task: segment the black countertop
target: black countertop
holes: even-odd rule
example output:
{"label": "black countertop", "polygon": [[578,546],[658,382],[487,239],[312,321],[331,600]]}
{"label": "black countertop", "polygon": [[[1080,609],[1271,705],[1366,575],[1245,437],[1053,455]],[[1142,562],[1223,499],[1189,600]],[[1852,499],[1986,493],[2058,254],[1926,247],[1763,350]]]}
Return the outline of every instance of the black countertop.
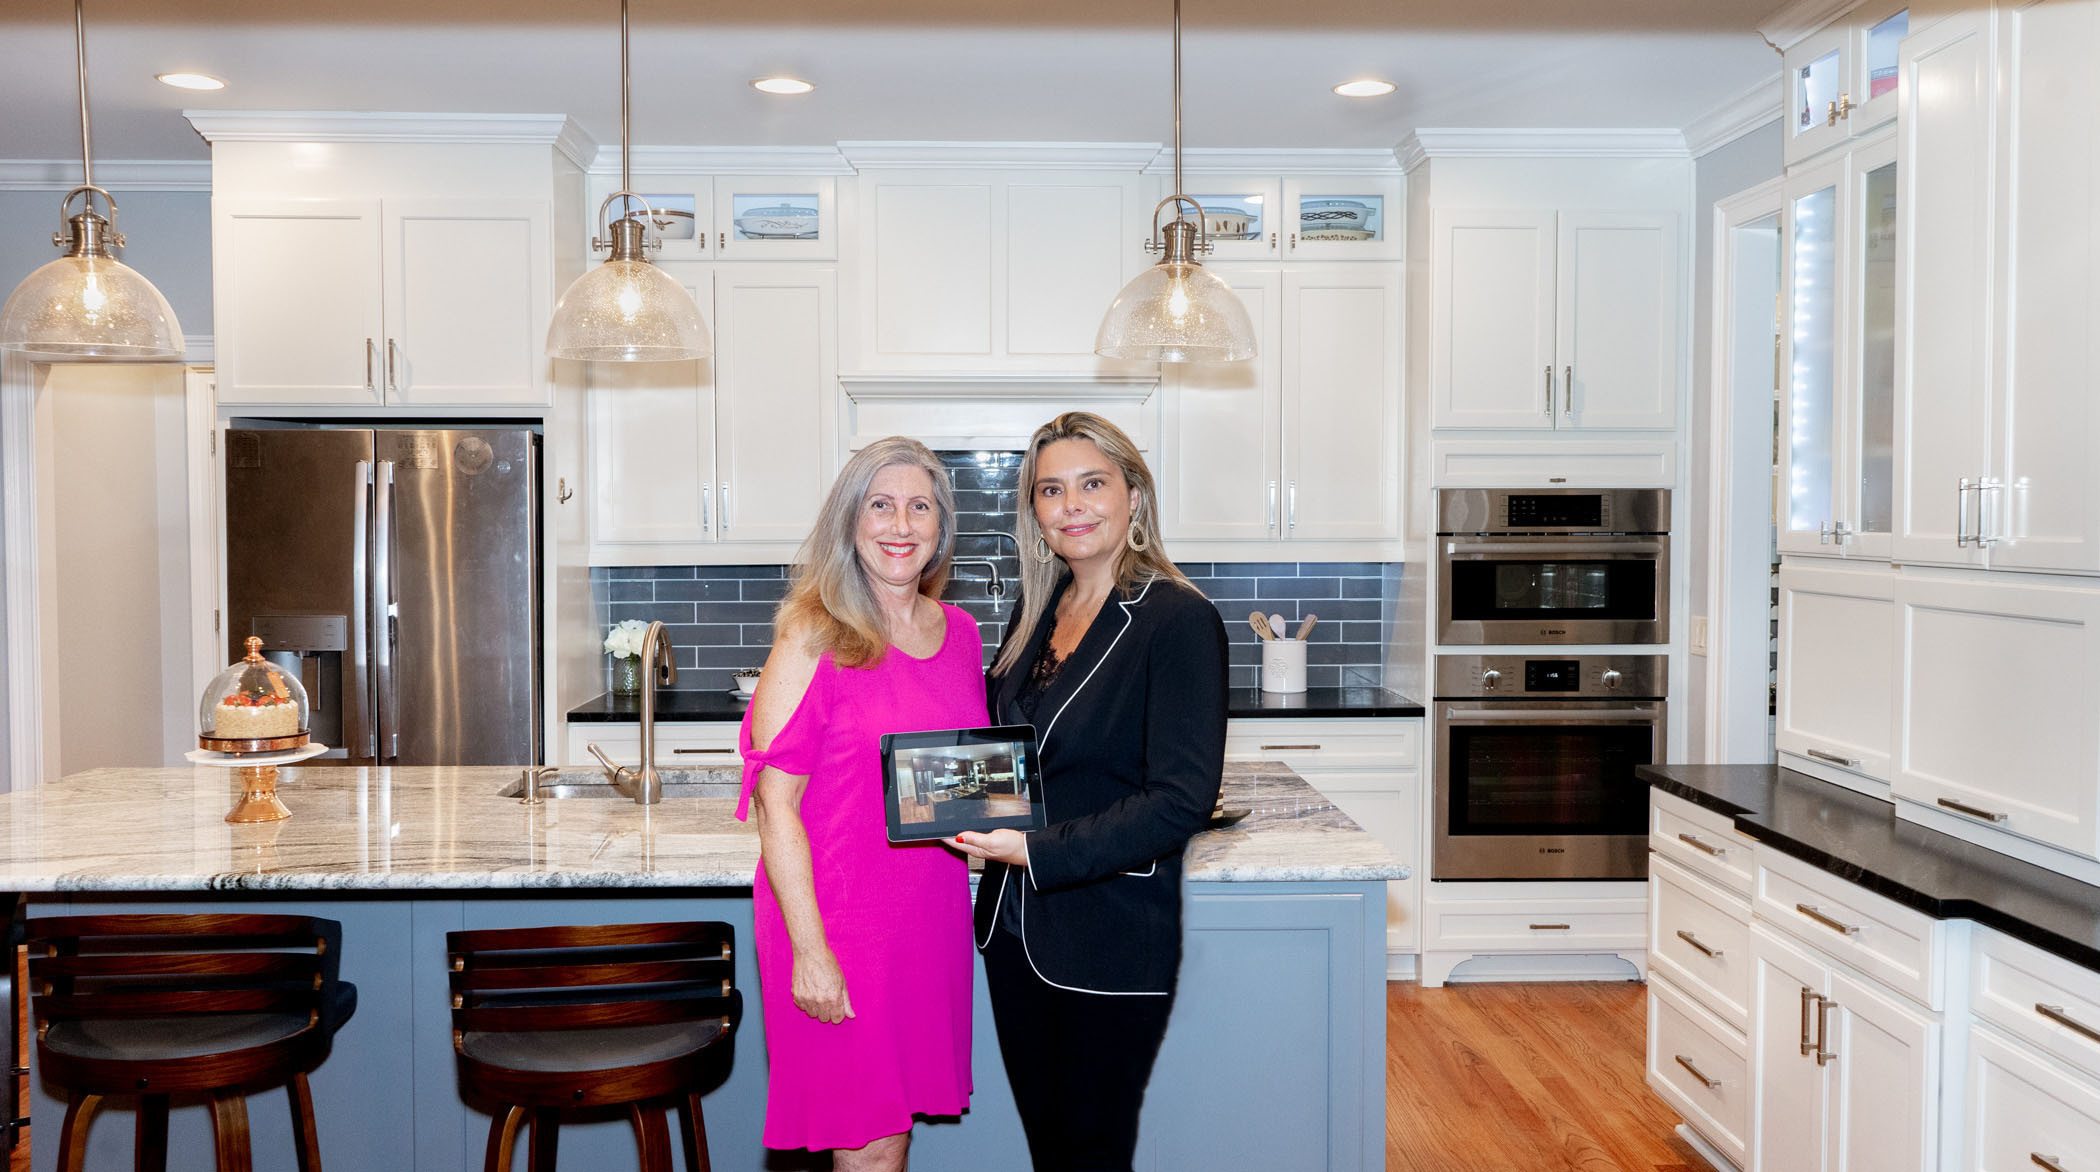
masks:
{"label": "black countertop", "polygon": [[[1392,691],[1378,688],[1315,688],[1300,694],[1271,694],[1252,689],[1235,689],[1228,694],[1228,715],[1233,718],[1423,717],[1423,705]],[[657,691],[657,720],[668,722],[741,721],[747,703],[726,691],[669,689]],[[640,698],[605,693],[568,711],[568,720],[581,723],[631,723],[639,720]]]}
{"label": "black countertop", "polygon": [[1936,918],[1974,920],[2085,967],[2100,970],[2100,888],[1895,816],[1893,804],[1798,772],[1774,766],[1640,766],[1639,775],[1657,789],[1731,817],[1737,830],[1786,854]]}

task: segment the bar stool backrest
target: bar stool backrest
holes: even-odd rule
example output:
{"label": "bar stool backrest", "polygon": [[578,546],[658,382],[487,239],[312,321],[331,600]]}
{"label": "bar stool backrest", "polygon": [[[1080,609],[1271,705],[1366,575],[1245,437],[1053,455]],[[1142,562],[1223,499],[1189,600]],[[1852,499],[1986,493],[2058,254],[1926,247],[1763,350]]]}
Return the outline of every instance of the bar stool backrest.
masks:
{"label": "bar stool backrest", "polygon": [[328,996],[338,977],[342,930],[336,921],[304,916],[241,914],[207,915],[153,914],[30,918],[26,926],[35,1022],[40,1035],[55,1021],[152,1018],[210,1014],[306,1014],[325,1038],[338,1023],[328,1019],[334,999]]}
{"label": "bar stool backrest", "polygon": [[584,1029],[662,1024],[722,1017],[727,1030],[741,1019],[742,998],[734,983],[734,933],[730,925],[717,922],[673,922],[606,926],[568,926],[452,932],[447,934],[455,1042],[462,1033]]}

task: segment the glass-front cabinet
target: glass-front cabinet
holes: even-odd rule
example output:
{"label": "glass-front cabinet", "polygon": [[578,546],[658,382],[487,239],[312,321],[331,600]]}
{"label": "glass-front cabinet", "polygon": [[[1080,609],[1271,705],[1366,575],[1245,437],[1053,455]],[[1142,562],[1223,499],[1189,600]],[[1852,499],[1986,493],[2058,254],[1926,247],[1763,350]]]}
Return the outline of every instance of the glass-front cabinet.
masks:
{"label": "glass-front cabinet", "polygon": [[[829,175],[739,175],[719,177],[645,174],[634,177],[635,189],[646,203],[652,237],[663,242],[651,259],[674,260],[829,260],[837,257],[836,178]],[[594,176],[591,185],[592,212],[619,185],[617,176]],[[618,218],[625,209],[617,202],[605,211],[608,218]]]}
{"label": "glass-front cabinet", "polygon": [[1790,165],[1851,139],[1862,137],[1894,119],[1899,76],[1898,49],[1909,28],[1909,10],[1897,0],[1868,0],[1866,4],[1788,49],[1784,56],[1786,160]]}
{"label": "glass-front cabinet", "polygon": [[1795,171],[1785,187],[1783,289],[1786,298],[1780,435],[1780,547],[1783,552],[1886,559],[1892,518],[1897,239],[1896,162],[1893,136],[1885,135],[1824,163]]}
{"label": "glass-front cabinet", "polygon": [[[1186,175],[1184,191],[1201,206],[1214,260],[1403,260],[1404,231],[1401,180],[1396,176],[1330,176],[1306,179],[1283,179]],[[1171,177],[1161,176],[1155,200],[1164,197],[1171,186]],[[1159,210],[1161,223],[1173,219],[1173,208]],[[1193,219],[1193,209],[1183,209]]]}

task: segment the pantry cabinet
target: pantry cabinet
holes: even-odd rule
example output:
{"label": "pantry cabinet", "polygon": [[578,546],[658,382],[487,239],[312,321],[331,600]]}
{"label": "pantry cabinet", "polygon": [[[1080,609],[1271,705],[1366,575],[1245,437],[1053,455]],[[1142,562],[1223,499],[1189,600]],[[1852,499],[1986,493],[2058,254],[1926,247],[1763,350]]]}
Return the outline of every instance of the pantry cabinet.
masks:
{"label": "pantry cabinet", "polygon": [[1901,0],[1869,0],[1845,16],[1786,49],[1783,54],[1785,147],[1785,159],[1789,167],[1818,153],[1867,134],[1895,118],[1900,82],[1897,51],[1910,26],[1910,12]]}
{"label": "pantry cabinet", "polygon": [[1674,213],[1446,209],[1436,212],[1431,361],[1432,422],[1435,427],[1546,430],[1673,428],[1680,383],[1681,288],[1679,219]]}
{"label": "pantry cabinet", "polygon": [[674,261],[663,264],[706,310],[717,350],[711,361],[591,365],[588,396],[590,472],[588,479],[591,559],[593,565],[701,564],[784,560],[807,534],[834,474],[836,395],[836,270],[825,265],[713,265]]}
{"label": "pantry cabinet", "polygon": [[548,202],[522,199],[214,199],[214,296],[218,401],[227,406],[273,405],[431,407],[543,407],[549,402],[548,362],[542,349],[552,301],[551,228]]}
{"label": "pantry cabinet", "polygon": [[1217,273],[1238,292],[1257,331],[1259,355],[1247,362],[1170,365],[1162,373],[1162,527],[1171,540],[1292,542],[1398,540],[1402,516],[1401,273],[1399,265],[1218,266]]}

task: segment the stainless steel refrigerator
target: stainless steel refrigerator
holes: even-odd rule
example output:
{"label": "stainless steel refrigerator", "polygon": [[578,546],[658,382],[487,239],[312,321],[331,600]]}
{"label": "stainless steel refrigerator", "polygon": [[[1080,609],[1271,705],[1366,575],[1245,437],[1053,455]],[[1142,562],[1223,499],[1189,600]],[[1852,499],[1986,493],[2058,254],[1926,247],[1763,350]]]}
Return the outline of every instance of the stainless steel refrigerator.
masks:
{"label": "stainless steel refrigerator", "polygon": [[497,765],[539,762],[538,436],[528,430],[468,428],[393,430],[256,424],[228,431],[225,485],[229,654],[238,659],[249,635],[262,637],[265,654],[299,676],[313,705],[312,736],[347,762],[413,765]]}

